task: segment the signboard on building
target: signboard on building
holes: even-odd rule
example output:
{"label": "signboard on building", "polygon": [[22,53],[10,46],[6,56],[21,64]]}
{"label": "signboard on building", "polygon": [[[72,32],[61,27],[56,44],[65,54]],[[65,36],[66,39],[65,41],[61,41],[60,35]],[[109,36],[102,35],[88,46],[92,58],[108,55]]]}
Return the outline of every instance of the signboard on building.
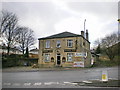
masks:
{"label": "signboard on building", "polygon": [[79,61],[81,62],[75,62],[73,63],[73,67],[84,67],[84,61]]}
{"label": "signboard on building", "polygon": [[87,53],[83,52],[79,53],[75,53],[75,57],[83,57],[87,56]]}

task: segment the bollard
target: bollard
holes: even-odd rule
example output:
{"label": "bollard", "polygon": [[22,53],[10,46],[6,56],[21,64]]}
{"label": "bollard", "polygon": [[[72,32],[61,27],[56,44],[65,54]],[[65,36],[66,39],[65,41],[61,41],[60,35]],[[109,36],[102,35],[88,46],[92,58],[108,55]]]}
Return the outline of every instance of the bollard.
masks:
{"label": "bollard", "polygon": [[107,70],[103,70],[105,71],[102,71],[102,80],[103,82],[107,82],[108,80],[108,74]]}

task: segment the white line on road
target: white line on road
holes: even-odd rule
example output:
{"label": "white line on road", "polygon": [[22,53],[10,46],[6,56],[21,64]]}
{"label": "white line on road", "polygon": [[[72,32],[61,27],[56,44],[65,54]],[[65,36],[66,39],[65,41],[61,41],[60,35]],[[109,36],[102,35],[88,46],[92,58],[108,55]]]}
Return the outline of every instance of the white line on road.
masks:
{"label": "white line on road", "polygon": [[3,85],[8,86],[12,85],[10,84],[12,83],[3,83]]}
{"label": "white line on road", "polygon": [[83,81],[81,82],[88,83],[93,83],[90,81]]}
{"label": "white line on road", "polygon": [[42,85],[42,83],[40,82],[36,82],[38,83],[35,83],[32,85],[37,86]]}
{"label": "white line on road", "polygon": [[64,82],[65,84],[69,84],[71,82]]}
{"label": "white line on road", "polygon": [[119,80],[116,78],[107,78],[110,80]]}
{"label": "white line on road", "polygon": [[30,86],[32,84],[30,83],[24,83],[24,86]]}
{"label": "white line on road", "polygon": [[59,82],[45,82],[44,85],[50,85],[55,84],[59,84]]}
{"label": "white line on road", "polygon": [[22,84],[18,83],[13,83],[13,86],[20,86]]}
{"label": "white line on road", "polygon": [[66,84],[77,85],[77,83],[65,82],[63,83]]}
{"label": "white line on road", "polygon": [[71,83],[69,84],[75,85],[79,84],[77,83]]}

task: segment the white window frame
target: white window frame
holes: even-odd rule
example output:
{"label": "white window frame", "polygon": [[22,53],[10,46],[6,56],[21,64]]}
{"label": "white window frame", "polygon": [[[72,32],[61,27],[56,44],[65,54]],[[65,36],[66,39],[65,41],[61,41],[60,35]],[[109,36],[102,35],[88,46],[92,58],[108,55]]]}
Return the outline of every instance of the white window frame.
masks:
{"label": "white window frame", "polygon": [[45,48],[50,48],[50,41],[48,39],[45,44]]}
{"label": "white window frame", "polygon": [[44,56],[44,62],[50,62],[50,54],[49,53],[45,53]]}
{"label": "white window frame", "polygon": [[67,53],[67,62],[72,62],[73,60],[73,53]]}
{"label": "white window frame", "polygon": [[73,46],[73,40],[69,39],[71,40],[67,40],[67,47],[68,47],[72,48]]}
{"label": "white window frame", "polygon": [[[58,40],[56,42],[56,47],[59,48],[61,47],[61,42],[62,41]],[[58,47],[58,45],[59,45],[59,46]]]}

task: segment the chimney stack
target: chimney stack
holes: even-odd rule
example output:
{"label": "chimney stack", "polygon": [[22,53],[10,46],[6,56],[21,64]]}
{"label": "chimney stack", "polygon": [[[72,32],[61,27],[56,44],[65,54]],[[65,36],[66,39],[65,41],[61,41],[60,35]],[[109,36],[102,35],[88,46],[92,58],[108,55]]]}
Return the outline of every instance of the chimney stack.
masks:
{"label": "chimney stack", "polygon": [[88,34],[88,30],[86,30],[86,39],[89,40]]}
{"label": "chimney stack", "polygon": [[84,36],[84,31],[81,31],[81,36],[85,37]]}

